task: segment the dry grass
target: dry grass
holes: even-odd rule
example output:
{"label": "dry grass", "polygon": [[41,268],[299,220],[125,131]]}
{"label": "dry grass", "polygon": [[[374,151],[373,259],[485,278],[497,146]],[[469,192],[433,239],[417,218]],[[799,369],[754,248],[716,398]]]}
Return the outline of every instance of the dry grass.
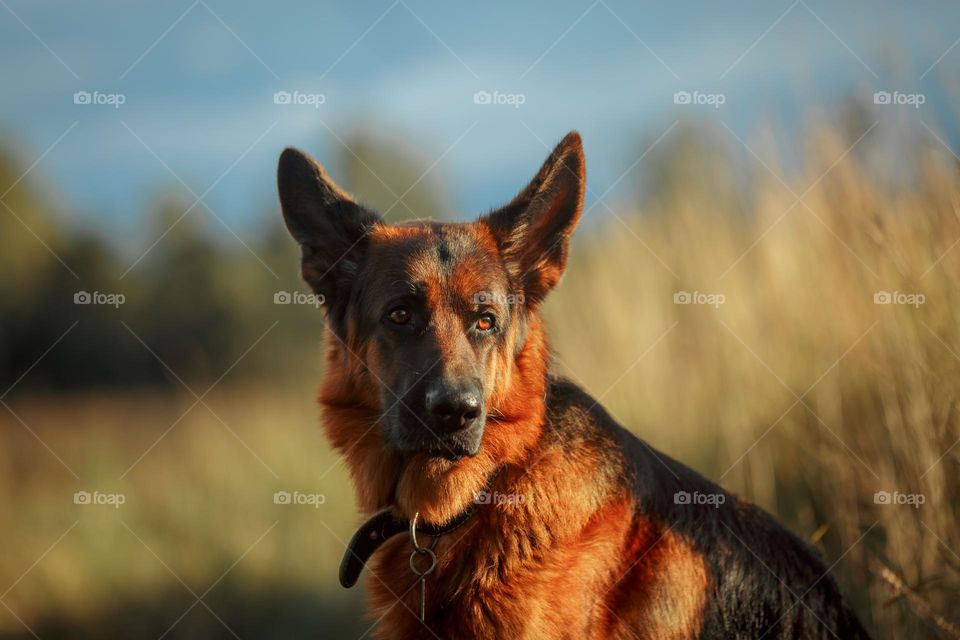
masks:
{"label": "dry grass", "polygon": [[[242,637],[292,637],[303,633],[303,624],[356,638],[368,627],[359,620],[359,593],[343,593],[336,584],[337,565],[358,518],[346,472],[327,449],[318,426],[311,388],[267,394],[244,388],[215,392],[205,399],[212,412],[197,404],[191,395],[85,399],[33,398],[11,407],[70,469],[61,464],[19,423],[5,424],[0,499],[5,545],[0,554],[0,572],[5,588],[27,572],[2,600],[42,638],[64,637],[58,625],[67,620],[78,627],[65,633],[70,637],[130,636],[136,628],[153,637],[161,635],[194,601],[190,589],[198,596],[211,589],[204,601]],[[234,637],[199,604],[167,637]],[[122,493],[127,501],[120,507],[74,505],[76,490]],[[325,502],[319,507],[274,504],[273,493],[279,490],[324,494]],[[30,635],[10,611],[0,607],[0,637]]]}
{"label": "dry grass", "polygon": [[[958,490],[960,355],[960,251],[951,251],[960,234],[960,182],[955,161],[934,140],[898,157],[916,172],[896,184],[861,160],[881,150],[868,136],[847,154],[858,134],[844,138],[820,129],[809,141],[808,164],[788,188],[759,165],[747,188],[747,201],[736,202],[719,190],[693,189],[667,194],[643,216],[606,224],[597,237],[573,255],[564,285],[549,305],[549,322],[561,366],[601,398],[620,420],[653,444],[772,511],[802,535],[815,537],[857,606],[883,637],[915,637],[918,624],[933,635],[902,603],[886,607],[893,594],[869,563],[871,554],[892,566],[937,611],[954,619],[960,591],[960,532],[957,526]],[[725,295],[720,307],[673,304],[678,290]],[[921,508],[875,504],[877,491],[924,495]],[[925,302],[919,306],[874,304],[879,291],[924,294]],[[770,152],[756,152],[770,165]],[[814,183],[798,205],[795,199]]]}
{"label": "dry grass", "polygon": [[[580,234],[565,282],[546,307],[559,367],[587,386],[623,422],[651,443],[774,512],[800,534],[814,538],[862,615],[882,638],[936,634],[902,598],[889,607],[890,587],[876,572],[876,558],[890,566],[931,609],[955,620],[960,581],[960,530],[957,525],[960,353],[960,249],[950,251],[960,235],[960,184],[954,159],[926,144],[901,145],[906,178],[897,183],[862,158],[877,156],[873,132],[848,153],[853,137],[816,129],[804,151],[806,165],[786,187],[759,166],[738,197],[708,185],[662,193],[642,215],[607,221]],[[192,396],[67,399],[57,397],[22,399],[11,406],[80,477],[78,481],[19,424],[1,412],[0,495],[5,540],[0,556],[0,577],[10,585],[72,525],[72,529],[1,600],[39,633],[48,618],[79,620],[96,629],[128,603],[164,601],[145,621],[169,626],[194,600],[175,574],[199,595],[242,557],[205,600],[227,621],[259,616],[272,634],[305,635],[300,626],[342,621],[342,638],[366,628],[356,622],[356,593],[342,601],[334,570],[356,519],[348,479],[329,453],[316,424],[310,387],[279,392],[216,391],[208,403],[245,445],[201,405],[196,407],[125,476],[127,469],[193,402]],[[229,634],[199,605],[168,637],[217,637]],[[74,506],[71,495],[79,488],[125,492],[128,502],[119,509]],[[324,493],[328,501],[320,508],[275,506],[271,494],[279,489]],[[919,306],[874,304],[876,291],[922,293],[926,302]],[[678,290],[723,294],[720,307],[673,304]],[[877,491],[924,495],[922,507],[875,504]],[[257,608],[272,592],[317,616],[297,618],[279,605]],[[22,624],[6,609],[0,607],[0,631],[24,635]],[[250,638],[271,634],[249,622]],[[778,172],[769,148],[757,153]]]}

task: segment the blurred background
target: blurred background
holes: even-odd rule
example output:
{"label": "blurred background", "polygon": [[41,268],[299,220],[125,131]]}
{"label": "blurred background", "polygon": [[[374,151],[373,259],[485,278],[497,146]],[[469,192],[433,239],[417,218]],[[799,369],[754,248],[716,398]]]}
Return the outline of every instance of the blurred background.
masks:
{"label": "blurred background", "polygon": [[300,146],[324,162],[338,183],[389,218],[466,220],[512,198],[570,128],[584,135],[589,193],[565,279],[546,306],[557,370],[583,384],[638,436],[757,503],[819,548],[865,624],[880,638],[960,637],[960,530],[957,519],[960,478],[960,174],[960,6],[946,2],[688,2],[669,5],[608,0],[561,3],[491,1],[479,6],[409,0],[349,4],[192,1],[165,3],[0,0],[0,270],[0,638],[364,638],[376,624],[362,616],[362,587],[345,592],[335,578],[345,542],[359,522],[348,477],[323,440],[313,396],[321,375],[322,314],[301,295],[297,252],[282,227],[274,186],[275,162],[283,146]]}

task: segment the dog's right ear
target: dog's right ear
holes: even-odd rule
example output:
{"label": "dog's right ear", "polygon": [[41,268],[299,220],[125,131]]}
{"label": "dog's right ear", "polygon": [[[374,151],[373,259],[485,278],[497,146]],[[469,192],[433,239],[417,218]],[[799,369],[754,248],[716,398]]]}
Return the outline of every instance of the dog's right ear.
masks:
{"label": "dog's right ear", "polygon": [[570,131],[555,148],[532,181],[507,205],[481,219],[488,227],[499,244],[501,254],[508,271],[522,289],[526,305],[536,307],[557,284],[564,271],[568,253],[569,241],[581,214],[586,184],[585,163],[581,139],[578,133]]}
{"label": "dog's right ear", "polygon": [[317,294],[323,296],[325,306],[329,309],[338,302],[345,303],[365,252],[369,230],[383,221],[378,215],[359,205],[330,179],[321,165],[309,155],[297,149],[287,147],[280,156],[278,168],[278,188],[285,224],[290,233],[299,244],[302,252],[301,275]]}

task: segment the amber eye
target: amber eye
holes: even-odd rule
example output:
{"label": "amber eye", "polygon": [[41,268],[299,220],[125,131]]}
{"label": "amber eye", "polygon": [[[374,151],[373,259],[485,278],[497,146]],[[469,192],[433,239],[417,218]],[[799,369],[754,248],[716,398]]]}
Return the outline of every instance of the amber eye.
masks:
{"label": "amber eye", "polygon": [[403,325],[408,323],[410,319],[410,311],[405,307],[400,306],[391,310],[388,315],[389,320],[393,323],[399,325]]}
{"label": "amber eye", "polygon": [[483,313],[478,319],[476,325],[477,330],[484,332],[490,331],[494,327],[496,322],[495,318],[492,314],[488,313]]}

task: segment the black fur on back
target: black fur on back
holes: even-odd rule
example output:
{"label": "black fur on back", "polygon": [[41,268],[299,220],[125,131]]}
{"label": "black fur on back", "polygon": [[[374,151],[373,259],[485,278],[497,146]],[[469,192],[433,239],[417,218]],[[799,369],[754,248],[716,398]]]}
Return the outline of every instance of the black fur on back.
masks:
{"label": "black fur on back", "polygon": [[[706,559],[711,579],[700,639],[789,639],[839,638],[844,640],[869,637],[852,611],[847,607],[836,583],[816,550],[779,524],[763,510],[740,499],[684,465],[655,450],[617,423],[591,396],[569,381],[552,377],[547,401],[549,429],[562,439],[568,437],[562,433],[575,430],[579,439],[588,439],[609,458],[609,465],[636,497],[638,513],[683,536]],[[674,497],[680,491],[725,495],[727,501],[721,506],[677,504]]]}

